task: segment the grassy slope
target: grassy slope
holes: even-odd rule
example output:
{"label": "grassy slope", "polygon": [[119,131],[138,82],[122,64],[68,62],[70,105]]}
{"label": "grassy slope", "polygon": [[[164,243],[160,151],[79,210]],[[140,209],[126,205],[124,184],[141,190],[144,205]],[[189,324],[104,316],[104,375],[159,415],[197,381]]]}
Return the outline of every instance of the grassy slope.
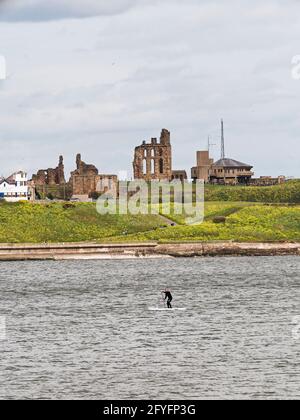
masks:
{"label": "grassy slope", "polygon": [[223,215],[231,209],[225,206],[222,212],[222,203],[213,203],[212,207],[206,204],[206,219],[201,225],[195,226],[183,226],[169,227],[158,231],[134,235],[129,239],[142,240],[181,241],[191,241],[228,240],[252,242],[279,241],[300,241],[300,206],[289,207],[285,206],[243,205],[238,208],[238,203],[232,203],[231,208],[233,211],[227,218],[225,224],[217,224],[213,223],[211,215],[216,215],[215,208],[219,207],[218,215]]}
{"label": "grassy slope", "polygon": [[34,243],[43,242],[60,242],[85,241],[94,240],[101,241],[117,235],[132,234],[156,229],[165,225],[164,221],[159,216],[117,216],[109,215],[101,216],[96,211],[95,205],[91,203],[80,203],[65,206],[60,203],[39,204],[21,203],[12,204],[8,203],[0,203],[0,242],[10,242],[15,243],[30,242]]}
{"label": "grassy slope", "polygon": [[[236,202],[205,202],[204,206],[205,216],[205,220],[213,219],[216,216],[228,216],[240,210],[245,207],[253,206],[256,203]],[[179,224],[185,224],[186,220],[185,220],[187,216],[183,213],[183,214],[176,214],[176,210],[178,210],[182,213],[182,205],[176,204],[171,204],[170,209],[160,204],[160,214],[167,216],[171,220]]]}
{"label": "grassy slope", "polygon": [[[34,243],[43,242],[98,241],[133,241],[156,240],[160,241],[223,240],[248,241],[258,242],[269,241],[300,241],[300,205],[292,206],[255,204],[242,202],[205,202],[205,221],[199,226],[185,226],[167,227],[164,221],[158,216],[115,216],[111,215],[101,216],[95,211],[95,205],[91,203],[66,205],[59,203],[40,204],[20,203],[14,204],[0,203],[0,242],[8,242],[15,243],[30,242]],[[222,215],[227,217],[225,224],[214,224],[213,217]],[[184,223],[184,219],[180,216],[176,215],[178,223]]]}

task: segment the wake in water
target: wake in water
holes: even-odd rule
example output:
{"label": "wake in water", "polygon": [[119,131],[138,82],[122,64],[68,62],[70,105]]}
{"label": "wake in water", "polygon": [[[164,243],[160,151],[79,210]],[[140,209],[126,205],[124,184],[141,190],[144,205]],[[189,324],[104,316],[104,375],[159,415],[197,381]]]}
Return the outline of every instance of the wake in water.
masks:
{"label": "wake in water", "polygon": [[170,311],[168,312],[175,311],[184,311],[188,308],[167,308],[159,307],[161,308],[157,307],[149,307],[148,310],[151,311]]}

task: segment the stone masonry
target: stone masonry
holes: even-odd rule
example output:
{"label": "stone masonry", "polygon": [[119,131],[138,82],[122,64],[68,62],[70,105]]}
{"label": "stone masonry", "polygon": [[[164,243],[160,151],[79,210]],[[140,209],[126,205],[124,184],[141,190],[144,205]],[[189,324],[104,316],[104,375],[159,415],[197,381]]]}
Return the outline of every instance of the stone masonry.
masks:
{"label": "stone masonry", "polygon": [[97,181],[96,177],[98,176],[98,169],[94,165],[88,164],[82,161],[80,153],[76,158],[76,165],[77,167],[75,171],[71,172],[70,182],[72,186],[73,195],[88,195],[94,191],[96,191]]}
{"label": "stone masonry", "polygon": [[70,183],[72,187],[73,196],[86,196],[90,197],[94,193],[101,193],[110,192],[114,194],[116,193],[118,179],[116,175],[109,175],[99,174],[98,169],[94,165],[88,164],[82,161],[80,153],[76,158],[76,163],[77,169],[71,173]]}
{"label": "stone masonry", "polygon": [[51,194],[52,198],[63,199],[69,199],[73,196],[79,196],[87,198],[91,197],[95,193],[110,193],[115,195],[117,191],[118,179],[116,175],[99,174],[98,169],[94,165],[83,162],[79,153],[76,158],[76,169],[72,172],[68,182],[65,181],[63,159],[60,155],[58,167],[54,169],[50,168],[46,170],[39,170],[36,174],[32,176],[32,184],[40,197],[44,198]]}
{"label": "stone masonry", "polygon": [[170,133],[167,129],[162,129],[159,143],[156,138],[152,138],[150,143],[143,142],[142,145],[135,148],[135,152],[133,165],[134,175],[134,179],[143,179],[147,181],[154,180],[172,180],[172,151],[170,139]]}
{"label": "stone masonry", "polygon": [[43,169],[39,170],[37,173],[32,176],[32,180],[36,186],[41,186],[48,185],[52,186],[65,184],[64,166],[63,161],[63,156],[59,156],[59,162],[58,166],[54,169],[53,168]]}

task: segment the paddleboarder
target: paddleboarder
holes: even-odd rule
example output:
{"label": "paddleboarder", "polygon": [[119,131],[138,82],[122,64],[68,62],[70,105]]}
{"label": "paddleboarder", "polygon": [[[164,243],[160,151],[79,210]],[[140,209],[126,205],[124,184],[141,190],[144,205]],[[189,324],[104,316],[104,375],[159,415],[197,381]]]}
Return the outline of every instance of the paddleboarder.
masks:
{"label": "paddleboarder", "polygon": [[164,300],[167,300],[167,307],[170,309],[172,309],[172,307],[171,303],[173,299],[172,295],[169,289],[167,288],[161,292],[165,294]]}

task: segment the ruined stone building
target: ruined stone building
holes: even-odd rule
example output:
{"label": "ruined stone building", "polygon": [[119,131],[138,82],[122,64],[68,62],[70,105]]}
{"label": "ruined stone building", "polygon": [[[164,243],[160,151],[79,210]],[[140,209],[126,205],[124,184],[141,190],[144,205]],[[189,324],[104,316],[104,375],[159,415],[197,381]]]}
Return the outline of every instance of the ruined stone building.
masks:
{"label": "ruined stone building", "polygon": [[59,165],[54,169],[50,168],[46,170],[39,170],[32,178],[31,182],[37,193],[40,198],[45,198],[49,196],[59,199],[69,199],[73,197],[85,201],[92,197],[96,193],[101,194],[107,192],[116,193],[118,180],[117,175],[110,175],[100,174],[96,166],[83,162],[79,153],[76,158],[76,169],[72,172],[68,182],[65,181],[63,158],[61,155],[59,159]]}
{"label": "ruined stone building", "polygon": [[98,169],[94,165],[88,164],[82,161],[80,153],[76,157],[76,169],[71,174],[70,181],[72,188],[73,195],[88,195],[94,191],[96,191],[96,182],[97,184],[96,178],[98,175]]}
{"label": "ruined stone building", "polygon": [[31,187],[35,189],[36,194],[38,198],[44,198],[48,196],[52,196],[54,198],[66,199],[70,198],[72,194],[70,190],[69,185],[65,179],[63,158],[61,155],[59,158],[59,163],[56,168],[40,169],[37,173],[32,176],[32,180],[30,182]]}
{"label": "ruined stone building", "polygon": [[152,138],[148,144],[145,140],[140,146],[135,148],[134,160],[133,163],[134,179],[142,179],[147,181],[156,180],[166,180],[170,181],[173,179],[183,180],[187,178],[186,172],[184,170],[174,171],[172,169],[172,148],[170,138],[170,132],[163,128],[160,138],[159,143],[157,138]]}
{"label": "ruined stone building", "polygon": [[158,143],[157,138],[152,138],[150,143],[143,142],[142,145],[135,148],[135,152],[133,165],[134,175],[134,179],[143,179],[147,181],[154,180],[172,180],[172,150],[170,140],[170,131],[163,129],[160,136],[160,140]]}
{"label": "ruined stone building", "polygon": [[111,192],[112,194],[116,193],[118,180],[116,175],[109,175],[99,174],[98,169],[94,165],[88,164],[82,161],[80,153],[76,158],[76,170],[71,173],[70,183],[72,188],[73,196],[79,198],[84,198],[84,196],[90,197],[94,193],[100,193]]}
{"label": "ruined stone building", "polygon": [[58,166],[54,169],[53,168],[43,169],[38,170],[37,174],[32,175],[32,180],[35,184],[37,186],[50,185],[54,186],[55,185],[60,185],[65,183],[64,166],[63,162],[63,158],[61,155],[59,158],[59,162]]}

